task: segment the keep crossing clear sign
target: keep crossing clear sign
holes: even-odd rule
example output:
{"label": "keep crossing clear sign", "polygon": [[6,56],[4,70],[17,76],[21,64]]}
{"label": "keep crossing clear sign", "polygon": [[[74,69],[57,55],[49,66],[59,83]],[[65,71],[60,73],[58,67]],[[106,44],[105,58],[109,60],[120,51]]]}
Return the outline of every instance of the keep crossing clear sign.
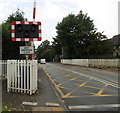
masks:
{"label": "keep crossing clear sign", "polygon": [[20,46],[20,54],[34,54],[34,47],[32,46]]}

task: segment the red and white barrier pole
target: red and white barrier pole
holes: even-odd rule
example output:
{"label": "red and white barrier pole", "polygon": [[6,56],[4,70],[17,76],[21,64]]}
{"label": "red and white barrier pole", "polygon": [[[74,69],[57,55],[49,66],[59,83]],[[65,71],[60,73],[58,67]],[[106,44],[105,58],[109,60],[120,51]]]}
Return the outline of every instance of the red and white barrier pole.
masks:
{"label": "red and white barrier pole", "polygon": [[34,0],[33,13],[33,21],[35,21],[36,8],[36,0]]}
{"label": "red and white barrier pole", "polygon": [[[35,22],[35,18],[36,10],[36,0],[34,0],[33,13],[33,22]],[[31,53],[30,55],[30,60],[34,59],[33,58],[33,55]],[[34,42],[32,40],[31,42],[31,46],[34,46]]]}

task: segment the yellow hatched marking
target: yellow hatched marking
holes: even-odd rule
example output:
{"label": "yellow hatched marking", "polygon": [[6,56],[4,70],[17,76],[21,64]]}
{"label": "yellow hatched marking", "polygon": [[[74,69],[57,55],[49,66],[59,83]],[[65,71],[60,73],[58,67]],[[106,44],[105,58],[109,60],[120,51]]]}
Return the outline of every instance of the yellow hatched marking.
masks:
{"label": "yellow hatched marking", "polygon": [[[107,94],[104,94],[100,95],[97,96],[113,96],[114,95]],[[96,96],[98,95],[94,95]]]}
{"label": "yellow hatched marking", "polygon": [[103,96],[101,95],[105,89],[109,84],[105,84],[105,86],[96,94],[94,95],[97,96]]}
{"label": "yellow hatched marking", "polygon": [[71,75],[67,74],[63,76],[69,77]]}
{"label": "yellow hatched marking", "polygon": [[82,83],[84,84],[80,84],[79,87],[81,87],[85,85],[87,83]]}
{"label": "yellow hatched marking", "polygon": [[68,88],[62,87],[64,86],[59,86],[59,88],[66,89]]}
{"label": "yellow hatched marking", "polygon": [[55,85],[58,87],[63,84],[57,84],[59,85]]}
{"label": "yellow hatched marking", "polygon": [[[85,86],[85,85],[88,81],[82,84],[76,84],[80,86],[78,87],[73,91],[69,92],[70,93],[65,94],[59,89],[62,88],[66,89],[67,88],[60,86],[63,84],[56,85],[54,81],[53,82],[57,90],[60,94],[62,98],[71,98],[84,97],[84,96],[73,96],[71,94],[80,87]],[[91,96],[114,96],[112,95],[105,94],[101,95],[96,95],[95,93],[89,92],[83,92],[86,93],[91,94]],[[100,92],[101,91],[97,92],[100,93]],[[86,97],[87,97],[89,96],[85,96]],[[67,82],[68,82],[68,81],[67,80]]]}
{"label": "yellow hatched marking", "polygon": [[68,93],[61,97],[63,98],[67,98],[75,91],[80,87],[81,87],[88,83],[91,79],[88,80],[88,81],[84,83],[79,85],[79,87],[75,88],[75,89]]}
{"label": "yellow hatched marking", "polygon": [[53,83],[57,91],[60,93],[61,97],[65,95],[64,94],[60,89],[55,83]]}
{"label": "yellow hatched marking", "polygon": [[[94,95],[88,95],[82,96],[83,95],[79,96],[74,96],[64,97],[67,98],[72,98],[85,97],[94,97]],[[103,96],[117,96],[115,95],[100,95]],[[99,97],[99,96],[98,95],[98,97]]]}
{"label": "yellow hatched marking", "polygon": [[64,89],[68,89],[62,86],[61,85],[63,84],[59,84],[57,85],[56,86],[56,87],[63,88]]}
{"label": "yellow hatched marking", "polygon": [[51,81],[54,85],[57,91],[60,93],[61,97],[65,95],[64,94],[56,84],[51,77],[45,69],[45,72]]}
{"label": "yellow hatched marking", "polygon": [[[60,89],[59,87],[61,87],[59,83],[59,86],[55,84],[57,83],[53,82],[56,80],[52,80],[54,79],[49,75],[47,71],[45,69],[45,72],[48,76],[51,81],[54,85],[56,89],[60,94],[62,98],[72,98],[81,97],[85,97],[98,96],[117,96],[115,95],[107,95],[109,94],[98,95],[94,93],[89,92],[85,92],[83,93],[88,93],[92,95],[88,96],[70,96],[71,94],[81,86],[81,87],[85,85],[85,83],[84,83],[80,85],[79,83],[79,87],[75,88],[74,90],[69,93],[65,95]],[[100,91],[97,93],[100,94]],[[88,82],[87,80],[86,84]],[[90,80],[93,78],[89,79]],[[70,81],[70,80],[69,79],[69,81]],[[67,82],[68,82],[68,81],[67,80]],[[77,85],[78,85],[78,84],[77,83]]]}
{"label": "yellow hatched marking", "polygon": [[70,79],[72,81],[77,79],[77,77]]}
{"label": "yellow hatched marking", "polygon": [[70,96],[68,97],[63,97],[66,98],[76,98],[81,96]]}
{"label": "yellow hatched marking", "polygon": [[76,73],[78,74],[78,72],[73,72]]}

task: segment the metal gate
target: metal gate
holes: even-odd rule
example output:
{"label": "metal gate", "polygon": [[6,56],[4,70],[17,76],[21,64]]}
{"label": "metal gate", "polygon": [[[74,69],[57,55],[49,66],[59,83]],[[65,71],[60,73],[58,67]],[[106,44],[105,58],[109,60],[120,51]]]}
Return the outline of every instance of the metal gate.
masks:
{"label": "metal gate", "polygon": [[28,60],[8,60],[7,63],[7,90],[8,92],[12,91],[10,92],[25,93],[30,94],[30,95],[36,92],[37,88],[37,61],[35,60],[30,61]]}

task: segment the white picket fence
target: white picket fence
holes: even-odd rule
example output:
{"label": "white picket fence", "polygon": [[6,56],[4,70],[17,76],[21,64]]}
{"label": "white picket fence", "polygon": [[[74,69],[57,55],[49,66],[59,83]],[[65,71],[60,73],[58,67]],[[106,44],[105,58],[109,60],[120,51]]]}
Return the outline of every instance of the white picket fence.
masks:
{"label": "white picket fence", "polygon": [[24,93],[30,94],[30,95],[36,92],[37,88],[37,62],[36,60],[28,61],[30,60],[25,61],[27,60],[8,60],[7,63],[7,92],[11,92]]}

